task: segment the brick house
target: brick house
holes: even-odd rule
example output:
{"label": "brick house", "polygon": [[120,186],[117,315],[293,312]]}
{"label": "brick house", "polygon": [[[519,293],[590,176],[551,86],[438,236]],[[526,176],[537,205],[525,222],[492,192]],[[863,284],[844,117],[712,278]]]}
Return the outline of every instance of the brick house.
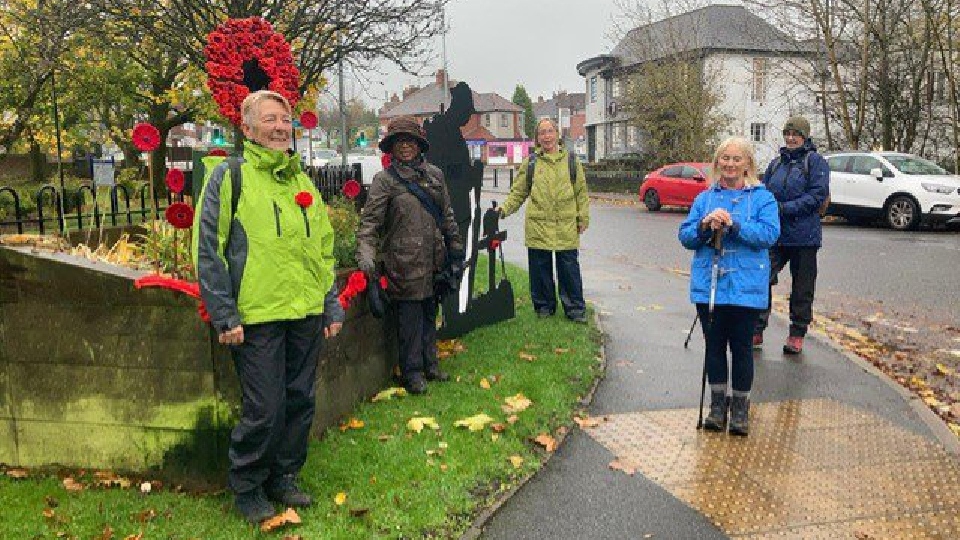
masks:
{"label": "brick house", "polygon": [[[524,110],[496,93],[480,93],[473,91],[475,113],[461,130],[472,157],[490,165],[517,165],[528,153],[533,142],[523,134]],[[450,90],[458,81],[448,80],[446,89],[443,85],[444,71],[438,69],[434,82],[423,87],[412,86],[404,89],[401,97],[395,94],[379,110],[380,136],[384,136],[389,121],[394,117],[406,115],[415,117],[421,123],[439,112],[442,104],[450,105]]]}

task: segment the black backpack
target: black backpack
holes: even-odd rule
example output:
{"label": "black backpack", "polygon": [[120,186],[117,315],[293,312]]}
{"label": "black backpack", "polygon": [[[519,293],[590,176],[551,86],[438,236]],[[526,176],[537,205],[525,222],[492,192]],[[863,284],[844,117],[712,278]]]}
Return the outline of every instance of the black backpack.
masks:
{"label": "black backpack", "polygon": [[[575,185],[577,177],[577,165],[575,156],[572,153],[568,153],[568,166],[571,183]],[[530,182],[531,187],[534,179],[536,160],[536,153],[530,153],[527,168],[526,175]]]}

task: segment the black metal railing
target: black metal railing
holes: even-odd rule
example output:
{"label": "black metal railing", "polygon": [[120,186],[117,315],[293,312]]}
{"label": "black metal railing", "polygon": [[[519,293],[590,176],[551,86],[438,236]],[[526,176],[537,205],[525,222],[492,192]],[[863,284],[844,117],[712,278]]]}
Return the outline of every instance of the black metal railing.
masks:
{"label": "black metal railing", "polygon": [[[72,201],[70,212],[65,212],[60,198],[64,195],[51,183],[39,188],[34,197],[36,210],[26,211],[18,191],[9,186],[0,186],[0,210],[6,208],[6,215],[0,214],[0,233],[18,233],[35,232],[43,235],[56,230],[64,234],[67,228],[80,230],[97,229],[108,223],[112,226],[131,225],[149,220],[152,213],[154,219],[160,219],[167,207],[175,201],[184,202],[183,194],[175,196],[171,193],[154,201],[153,208],[150,208],[149,185],[145,183],[131,202],[131,194],[127,186],[120,184],[112,186],[109,191],[109,211],[102,211],[98,202],[98,194],[91,184],[85,184],[76,189],[66,189],[66,200]],[[345,183],[354,179],[362,189],[356,200],[361,207],[366,195],[360,163],[346,166],[334,165],[307,168],[307,173],[325,200],[342,195]],[[7,203],[2,202],[2,198],[7,198]]]}
{"label": "black metal railing", "polygon": [[361,193],[356,199],[361,203],[365,199],[366,189],[363,182],[362,169],[359,162],[345,166],[339,165],[328,165],[321,167],[306,167],[307,173],[325,201],[343,194],[343,188],[347,181],[354,180],[361,186]]}

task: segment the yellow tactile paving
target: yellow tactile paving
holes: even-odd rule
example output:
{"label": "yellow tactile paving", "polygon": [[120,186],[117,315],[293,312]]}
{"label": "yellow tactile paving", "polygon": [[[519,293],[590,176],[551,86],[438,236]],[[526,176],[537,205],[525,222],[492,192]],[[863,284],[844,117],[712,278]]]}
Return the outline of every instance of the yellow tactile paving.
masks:
{"label": "yellow tactile paving", "polygon": [[821,399],[752,404],[751,433],[747,439],[696,430],[696,409],[654,411],[607,416],[605,421],[586,432],[610,450],[622,464],[637,470],[716,523],[728,535],[750,540],[783,539],[960,539],[960,461],[929,440],[897,426],[873,414],[831,400]]}

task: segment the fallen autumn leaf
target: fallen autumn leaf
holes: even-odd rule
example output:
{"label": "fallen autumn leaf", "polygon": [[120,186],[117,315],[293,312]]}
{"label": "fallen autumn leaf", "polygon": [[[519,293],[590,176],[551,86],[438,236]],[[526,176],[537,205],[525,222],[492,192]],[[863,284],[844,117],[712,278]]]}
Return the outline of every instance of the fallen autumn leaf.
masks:
{"label": "fallen autumn leaf", "polygon": [[301,520],[296,511],[292,508],[287,508],[286,511],[273,517],[263,521],[260,528],[262,532],[270,532],[288,524],[300,524]]}

